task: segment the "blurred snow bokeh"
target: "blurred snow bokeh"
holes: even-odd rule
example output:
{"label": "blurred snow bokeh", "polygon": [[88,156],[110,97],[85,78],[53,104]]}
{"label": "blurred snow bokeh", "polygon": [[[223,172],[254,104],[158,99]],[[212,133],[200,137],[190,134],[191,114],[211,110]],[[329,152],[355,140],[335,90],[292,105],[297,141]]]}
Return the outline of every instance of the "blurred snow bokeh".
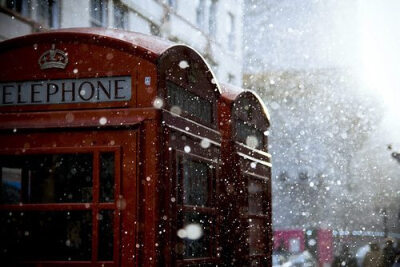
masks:
{"label": "blurred snow bokeh", "polygon": [[381,209],[388,209],[388,233],[400,233],[400,182],[400,167],[387,148],[390,143],[393,151],[400,151],[400,143],[397,100],[400,92],[400,80],[395,74],[400,60],[398,50],[400,39],[397,18],[400,4],[395,1],[302,0],[295,3],[289,0],[252,0],[246,5],[244,50],[245,54],[244,87],[256,90],[263,98],[271,114],[271,128],[269,141],[273,162],[273,214],[274,228],[319,228],[384,232]]}

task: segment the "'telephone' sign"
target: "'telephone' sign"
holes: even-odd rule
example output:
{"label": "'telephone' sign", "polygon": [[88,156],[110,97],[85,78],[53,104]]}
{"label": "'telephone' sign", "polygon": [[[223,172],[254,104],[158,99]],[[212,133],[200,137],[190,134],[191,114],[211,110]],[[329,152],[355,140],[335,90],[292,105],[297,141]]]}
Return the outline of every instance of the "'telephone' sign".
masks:
{"label": "'telephone' sign", "polygon": [[126,76],[120,77],[108,77],[81,79],[52,80],[0,83],[0,106],[21,105],[56,104],[79,103],[95,103],[121,101],[129,101],[131,98],[131,77]]}

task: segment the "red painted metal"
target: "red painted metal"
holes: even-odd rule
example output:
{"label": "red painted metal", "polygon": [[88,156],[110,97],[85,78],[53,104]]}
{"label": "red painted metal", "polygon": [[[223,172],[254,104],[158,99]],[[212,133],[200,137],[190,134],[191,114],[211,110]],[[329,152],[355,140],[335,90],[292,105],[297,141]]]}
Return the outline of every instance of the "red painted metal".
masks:
{"label": "red painted metal", "polygon": [[305,247],[305,242],[304,231],[300,229],[297,229],[293,230],[278,230],[274,231],[274,250],[278,250],[279,248],[283,248],[287,251],[290,251],[290,241],[293,239],[298,239],[300,247],[298,252],[300,252],[304,251]]}
{"label": "red painted metal", "polygon": [[[239,139],[237,129],[239,120],[244,121],[255,128],[263,132],[267,131],[269,124],[269,115],[264,105],[256,94],[231,85],[223,84],[221,88],[222,94],[219,104],[219,121],[222,136],[221,157],[222,164],[221,169],[223,180],[223,193],[222,205],[233,208],[225,210],[225,227],[234,230],[224,236],[227,244],[227,250],[223,256],[231,265],[272,266],[272,240],[271,189],[271,171],[270,156],[267,152],[268,148],[266,135],[262,141],[262,146],[258,149],[249,147],[244,141]],[[258,201],[266,204],[266,213],[250,214],[250,183],[257,180],[262,181],[266,184],[267,191],[264,199],[258,198]],[[253,116],[246,116],[245,111],[249,108],[248,104],[257,111]],[[262,229],[256,229],[251,225],[257,221],[262,221]],[[258,239],[252,241],[255,235]],[[242,244],[239,248],[236,243]]]}
{"label": "red painted metal", "polygon": [[333,250],[334,248],[332,231],[331,230],[323,229],[319,229],[317,234],[317,238],[318,242],[317,241],[318,249],[318,259],[320,266],[323,266],[329,263],[333,262],[333,254],[334,256]]}
{"label": "red painted metal", "polygon": [[[245,220],[250,218],[261,219],[270,224],[270,212],[264,215],[241,214],[239,209],[226,213],[230,204],[237,208],[244,205],[247,200],[242,197],[235,199],[228,191],[246,190],[244,183],[249,179],[270,177],[269,155],[266,151],[266,138],[262,149],[256,150],[242,144],[234,139],[234,129],[231,123],[241,116],[231,110],[242,99],[249,99],[258,107],[262,107],[257,97],[249,92],[232,93],[231,89],[224,92],[221,99],[221,89],[204,59],[193,49],[146,35],[115,30],[92,29],[66,29],[34,34],[17,38],[0,43],[0,83],[15,83],[67,79],[92,79],[100,77],[130,76],[131,99],[126,101],[116,101],[93,103],[22,105],[10,106],[0,105],[0,155],[25,155],[63,153],[90,153],[93,157],[92,189],[93,201],[85,203],[0,204],[0,211],[64,211],[87,210],[92,212],[91,261],[52,261],[18,262],[33,266],[55,266],[59,265],[84,266],[181,266],[193,264],[231,264],[231,258],[237,257],[238,262],[268,265],[269,245],[264,255],[250,255],[247,246],[240,254],[237,248],[237,240],[245,241],[245,228],[239,228],[229,236],[225,235],[232,225],[229,220],[241,221],[239,227],[246,227]],[[189,257],[176,250],[188,241],[177,237],[177,231],[183,226],[185,213],[193,211],[210,218],[208,244],[210,250],[206,256]],[[208,206],[197,206],[182,202],[184,189],[182,180],[184,163],[192,160],[206,165],[211,169],[207,173]],[[114,156],[114,201],[109,203],[100,202],[100,167],[99,155],[103,152],[111,152]],[[97,220],[99,211],[113,210],[113,261],[99,261],[100,221]],[[170,84],[186,95],[194,96],[209,105],[203,116],[197,116],[180,107],[181,114],[176,113],[176,104],[171,99]],[[69,62],[64,69],[40,69],[38,58],[53,46],[68,53]],[[269,119],[264,112],[250,122],[263,130],[268,128]],[[251,159],[256,159],[260,163],[254,168],[250,167]],[[190,66],[184,69],[178,65],[184,60]],[[225,241],[225,237],[236,241],[235,246]],[[161,107],[153,107],[155,101],[162,103]],[[221,181],[232,181],[231,186]]]}
{"label": "red painted metal", "polygon": [[[310,229],[306,230],[302,229],[280,229],[274,231],[274,239],[273,249],[276,251],[282,250],[291,253],[299,253],[307,250],[313,254],[317,261],[319,266],[323,266],[332,262],[334,257],[334,243],[332,231],[327,229]],[[313,231],[316,233],[312,237],[315,242],[314,246],[307,244],[307,231]],[[291,243],[293,239],[298,239],[299,251],[291,251]]]}

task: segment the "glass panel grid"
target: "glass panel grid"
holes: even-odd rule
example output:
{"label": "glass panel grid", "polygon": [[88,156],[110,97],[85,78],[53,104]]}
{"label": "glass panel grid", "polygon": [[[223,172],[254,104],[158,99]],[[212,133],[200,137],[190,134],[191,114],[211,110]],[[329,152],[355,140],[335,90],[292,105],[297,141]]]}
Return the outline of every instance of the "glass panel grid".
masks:
{"label": "glass panel grid", "polygon": [[214,255],[213,246],[214,241],[213,224],[214,220],[212,215],[199,212],[187,211],[182,213],[182,220],[183,224],[181,229],[186,232],[186,237],[182,237],[182,242],[178,244],[178,252],[184,259],[205,258],[210,258]]}
{"label": "glass panel grid", "polygon": [[93,182],[92,171],[93,159],[91,154],[37,154],[35,155],[0,155],[1,181],[0,185],[1,199],[1,204],[34,203],[86,203],[92,201]]}
{"label": "glass panel grid", "polygon": [[249,178],[248,181],[248,213],[252,215],[266,215],[268,211],[267,209],[268,207],[268,199],[267,195],[268,191],[268,186],[267,181],[261,179],[253,178]]}
{"label": "glass panel grid", "polygon": [[210,201],[209,202],[210,188],[210,168],[208,164],[202,162],[185,159],[182,162],[182,170],[183,174],[182,181],[182,186],[183,192],[182,201],[184,205],[201,206],[208,206]]}
{"label": "glass panel grid", "polygon": [[249,219],[249,252],[251,256],[254,255],[262,255],[266,254],[267,246],[267,230],[266,223],[265,219],[251,218],[253,219]]}
{"label": "glass panel grid", "polygon": [[115,178],[115,157],[113,152],[108,152],[106,153],[100,153],[100,189],[100,202],[113,202],[114,200],[115,182],[114,176]]}
{"label": "glass panel grid", "polygon": [[92,246],[91,247],[92,231],[92,215],[91,211],[0,211],[0,252],[1,258],[8,262],[19,260],[62,260],[66,261],[81,260],[91,260]]}
{"label": "glass panel grid", "polygon": [[179,211],[178,221],[180,222],[180,228],[179,230],[182,235],[178,235],[178,243],[176,249],[176,253],[182,258],[186,260],[202,258],[206,261],[201,264],[215,264],[216,256],[215,224],[216,220],[216,211],[212,206],[212,200],[214,193],[215,182],[213,166],[211,164],[198,159],[178,157],[178,187]]}
{"label": "glass panel grid", "polygon": [[200,118],[203,122],[212,123],[213,121],[213,108],[211,102],[184,89],[170,82],[167,82],[167,98],[169,106],[172,107],[176,106],[180,108],[185,112],[191,115],[191,116]]}
{"label": "glass panel grid", "polygon": [[[250,125],[246,122],[238,119],[235,125],[236,133],[236,140],[240,142],[245,144],[249,143],[249,138],[256,138],[256,143],[253,147],[258,149],[263,147],[264,139],[264,133],[260,130]],[[250,140],[252,144],[253,143],[255,142]]]}
{"label": "glass panel grid", "polygon": [[114,234],[113,230],[114,210],[101,210],[98,217],[99,223],[99,230],[98,253],[98,260],[107,260],[109,261],[113,259],[114,243]]}
{"label": "glass panel grid", "polygon": [[[115,193],[115,175],[119,175],[115,169],[116,163],[115,152],[93,152],[80,153],[0,155],[0,204],[6,204],[11,210],[1,211],[0,226],[0,238],[1,258],[12,260],[55,260],[60,261],[91,260],[103,260],[112,261],[114,252],[114,227],[115,219],[113,207],[103,205],[107,202],[113,202]],[[51,248],[31,254],[24,258],[15,258],[17,251],[36,251],[36,247],[45,247],[52,244]],[[58,230],[58,235],[53,233],[53,228],[46,226],[46,222],[51,222]],[[83,203],[71,211],[68,203]],[[65,218],[57,214],[65,214],[71,218],[68,225]],[[62,233],[72,238],[64,240],[60,237]],[[63,240],[67,249],[61,243],[53,244],[57,240]],[[14,231],[7,230],[11,222],[14,227]],[[48,228],[49,232],[40,236],[36,233],[45,232]],[[13,209],[13,204],[17,204],[18,211]],[[90,193],[88,198],[88,194],[76,193],[81,191]],[[2,213],[9,214],[10,218],[4,217]],[[79,233],[83,223],[86,227]],[[75,214],[86,214],[83,218]],[[21,217],[11,217],[18,213]],[[80,190],[89,186],[89,190]],[[99,230],[99,234],[92,234]],[[55,206],[62,203],[64,206]],[[85,238],[84,245],[81,239]],[[74,248],[79,248],[75,253]],[[24,237],[30,235],[30,239]],[[29,224],[33,227],[28,229]],[[29,210],[24,210],[24,206]]]}

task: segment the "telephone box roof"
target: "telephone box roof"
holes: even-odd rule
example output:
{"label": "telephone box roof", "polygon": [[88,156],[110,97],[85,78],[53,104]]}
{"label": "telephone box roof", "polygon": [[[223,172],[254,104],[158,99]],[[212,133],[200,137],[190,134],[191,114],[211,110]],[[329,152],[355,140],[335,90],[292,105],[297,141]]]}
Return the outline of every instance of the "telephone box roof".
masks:
{"label": "telephone box roof", "polygon": [[[167,40],[158,37],[135,32],[126,31],[117,29],[95,28],[66,28],[30,34],[0,42],[0,52],[38,42],[49,42],[53,41],[74,40],[78,42],[86,42],[109,46],[128,52],[131,52],[145,59],[157,64],[162,56],[170,53],[186,51],[195,57],[198,57],[209,71],[207,71],[210,79],[217,80],[211,69],[203,57],[194,49],[189,46],[182,44],[177,44]],[[214,82],[219,93],[222,93],[218,82]]]}
{"label": "telephone box roof", "polygon": [[230,84],[222,83],[221,84],[221,91],[222,97],[224,101],[230,104],[232,104],[236,98],[240,93],[244,91],[245,90],[241,88]]}
{"label": "telephone box roof", "polygon": [[232,105],[237,102],[241,99],[244,98],[248,98],[253,99],[254,103],[260,105],[262,111],[267,121],[268,126],[269,126],[270,120],[270,116],[266,106],[261,98],[256,92],[238,87],[230,84],[221,83],[221,86],[222,98],[227,104]]}

